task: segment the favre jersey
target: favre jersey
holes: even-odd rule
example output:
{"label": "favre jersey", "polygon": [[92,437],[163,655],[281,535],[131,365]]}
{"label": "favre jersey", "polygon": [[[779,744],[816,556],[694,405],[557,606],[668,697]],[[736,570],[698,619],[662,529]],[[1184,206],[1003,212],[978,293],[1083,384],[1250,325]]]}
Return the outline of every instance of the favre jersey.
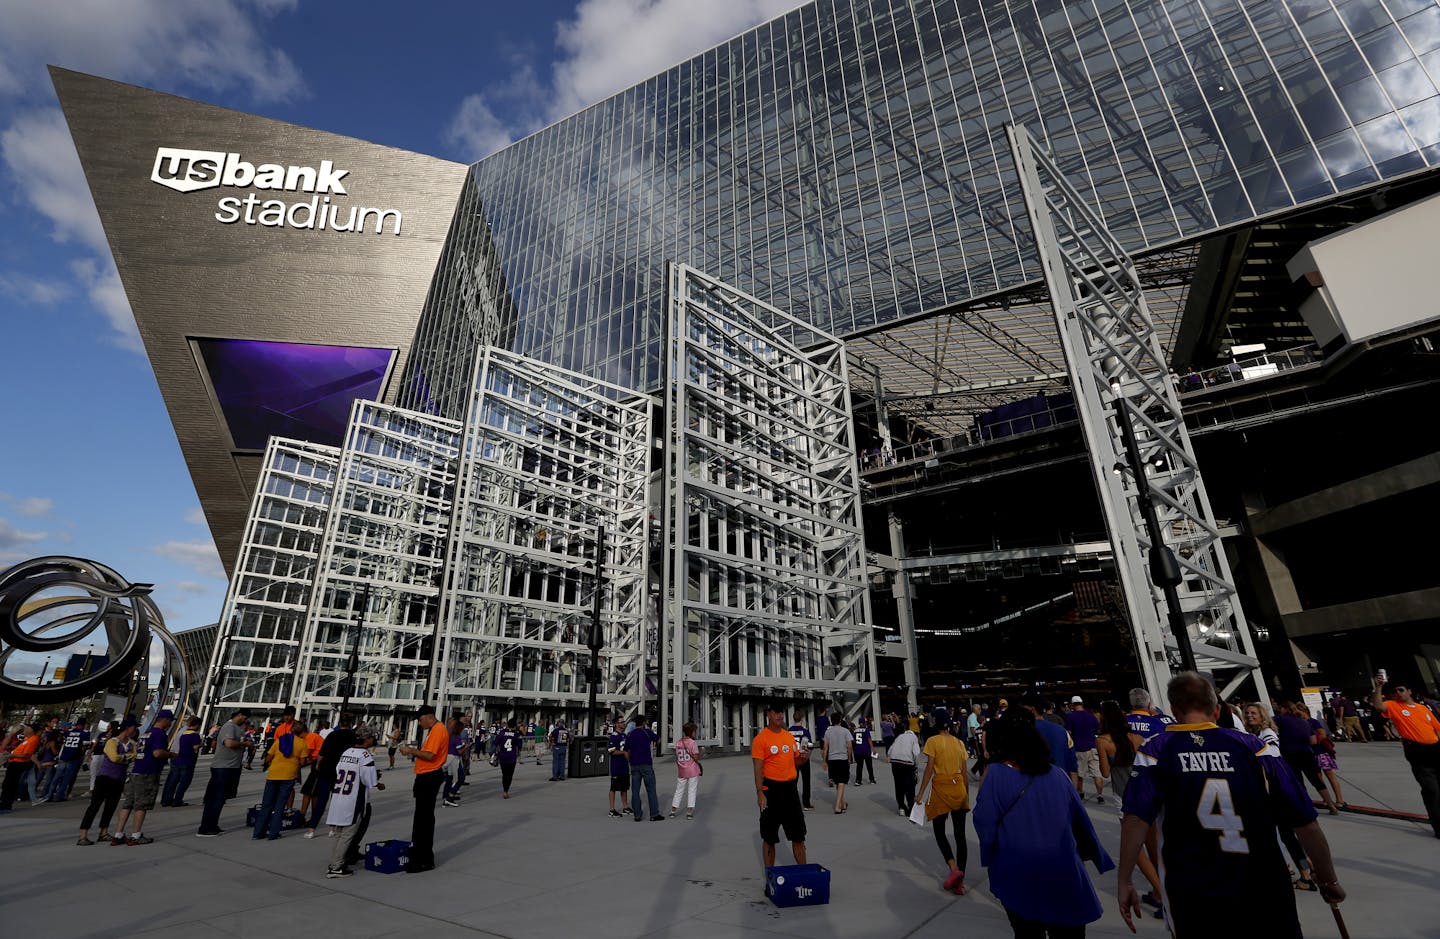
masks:
{"label": "favre jersey", "polygon": [[328,806],[326,820],[327,824],[343,826],[354,824],[362,815],[366,802],[367,791],[378,783],[378,774],[371,750],[361,747],[350,747],[338,758],[335,771],[335,781]]}
{"label": "favre jersey", "polygon": [[1315,809],[1276,749],[1247,733],[1208,724],[1172,724],[1144,744],[1136,754],[1133,774],[1124,794],[1124,812],[1160,824],[1166,899],[1179,926],[1188,916],[1208,915],[1218,906],[1234,911],[1238,924],[1243,921],[1245,904],[1272,904],[1291,895],[1286,865],[1277,843],[1276,826],[1299,827],[1316,818]]}

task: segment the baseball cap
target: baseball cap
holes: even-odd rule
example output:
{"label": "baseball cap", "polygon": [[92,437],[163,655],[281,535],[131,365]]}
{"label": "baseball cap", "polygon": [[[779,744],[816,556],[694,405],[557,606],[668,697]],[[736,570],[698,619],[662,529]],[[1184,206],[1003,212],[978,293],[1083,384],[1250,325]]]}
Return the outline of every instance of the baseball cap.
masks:
{"label": "baseball cap", "polygon": [[169,709],[161,709],[156,713],[155,718],[156,720],[168,718],[173,719],[175,714]]}
{"label": "baseball cap", "polygon": [[935,728],[948,727],[950,723],[950,716],[947,709],[943,707],[936,707],[932,713],[931,718],[931,723]]}
{"label": "baseball cap", "polygon": [[436,710],[434,706],[426,704],[419,707],[416,713],[416,717],[422,717],[428,715],[436,715]]}
{"label": "baseball cap", "polygon": [[766,702],[766,713],[773,711],[781,714],[785,714],[787,709],[783,701],[773,699]]}
{"label": "baseball cap", "polygon": [[1081,696],[1075,694],[1070,700],[1070,704],[1083,704],[1083,700]]}

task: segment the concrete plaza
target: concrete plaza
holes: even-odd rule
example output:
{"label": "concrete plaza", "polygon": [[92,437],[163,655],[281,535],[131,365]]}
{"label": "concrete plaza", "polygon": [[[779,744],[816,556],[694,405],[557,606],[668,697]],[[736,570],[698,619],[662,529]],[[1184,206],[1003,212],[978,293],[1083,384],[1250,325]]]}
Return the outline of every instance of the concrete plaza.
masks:
{"label": "concrete plaza", "polygon": [[[707,761],[696,818],[636,823],[606,816],[606,778],[547,782],[549,764],[521,763],[509,801],[501,800],[498,771],[478,761],[460,808],[437,807],[436,870],[421,875],[358,873],[343,881],[323,878],[332,841],[288,832],[281,842],[254,842],[241,825],[246,807],[257,801],[264,773],[248,772],[221,820],[230,831],[218,839],[194,838],[207,771],[202,762],[186,808],[156,810],[144,826],[154,845],[77,847],[74,843],[84,801],[18,808],[0,819],[0,918],[5,936],[110,937],[282,936],[291,939],[387,936],[620,937],[776,935],[802,937],[1009,937],[1005,914],[990,894],[971,831],[967,897],[953,897],[938,888],[944,867],[930,832],[897,816],[887,764],[876,764],[878,784],[849,791],[850,812],[837,817],[815,763],[815,811],[808,814],[810,859],[833,871],[832,898],[828,906],[779,910],[764,899],[749,759],[726,757]],[[1349,814],[1321,819],[1350,899],[1341,907],[1353,936],[1360,937],[1440,937],[1440,845],[1425,824]],[[1412,812],[1423,810],[1398,744],[1346,744],[1339,755],[1348,802]],[[408,838],[413,805],[408,764],[385,774],[368,839]],[[1315,893],[1296,896],[1307,937],[1338,936],[1331,912]],[[1113,874],[1095,878],[1106,913],[1089,936],[1129,936],[1116,911]],[[1109,851],[1118,851],[1118,825],[1113,801],[1102,805],[1087,805]],[[663,811],[674,789],[673,764],[657,766]],[[1139,923],[1140,936],[1167,936],[1161,920]],[[1245,937],[1245,912],[1237,909],[1235,937]]]}

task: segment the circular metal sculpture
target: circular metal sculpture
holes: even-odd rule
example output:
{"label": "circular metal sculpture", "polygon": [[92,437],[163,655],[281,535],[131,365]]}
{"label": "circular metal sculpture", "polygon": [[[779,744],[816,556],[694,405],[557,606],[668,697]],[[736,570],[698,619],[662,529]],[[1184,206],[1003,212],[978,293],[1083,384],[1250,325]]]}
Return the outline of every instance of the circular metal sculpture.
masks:
{"label": "circular metal sculpture", "polygon": [[[189,704],[188,668],[175,638],[164,626],[162,616],[149,595],[154,585],[129,582],[111,568],[91,560],[62,556],[48,556],[21,562],[0,573],[0,698],[32,704],[60,703],[83,697],[113,685],[129,675],[142,659],[148,660],[152,637],[160,640],[164,648],[162,673],[153,698],[155,709],[171,697],[177,685],[182,706]],[[55,685],[19,681],[6,674],[6,666],[15,652],[52,653],[87,640],[98,629],[104,633],[88,640],[105,645],[108,661],[86,675]]]}

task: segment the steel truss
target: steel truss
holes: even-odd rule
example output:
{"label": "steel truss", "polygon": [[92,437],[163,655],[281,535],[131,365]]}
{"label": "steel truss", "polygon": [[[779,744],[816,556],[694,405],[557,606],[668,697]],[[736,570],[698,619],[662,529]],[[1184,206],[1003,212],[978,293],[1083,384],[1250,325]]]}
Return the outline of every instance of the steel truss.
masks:
{"label": "steel truss", "polygon": [[[1253,679],[1255,694],[1269,702],[1252,641],[1151,314],[1134,263],[1026,129],[1007,127],[1071,379],[1071,384],[1132,625],[1142,674],[1153,695],[1162,702],[1179,645],[1167,629],[1161,589],[1147,569],[1149,542],[1136,487],[1144,486],[1159,515],[1161,539],[1175,554],[1182,574],[1176,593],[1199,668],[1214,673],[1223,698],[1234,693],[1248,677]],[[1115,407],[1125,408],[1133,425],[1143,468],[1139,479],[1131,469]]]}
{"label": "steel truss", "polygon": [[[627,389],[491,347],[478,356],[460,463],[455,523],[443,609],[444,630],[434,680],[438,699],[455,702],[530,699],[550,709],[584,710],[589,689],[587,640],[597,588],[601,589],[602,654],[597,703],[607,711],[629,714],[643,699],[643,630],[648,604],[647,534],[651,399]],[[603,527],[602,581],[596,578],[596,553]]]}
{"label": "steel truss", "polygon": [[287,697],[297,670],[300,646],[313,587],[317,561],[340,458],[340,449],[283,438],[272,438],[267,446],[235,568],[220,621],[220,627],[203,684],[199,712],[206,728],[241,706],[261,710],[275,707]]}
{"label": "steel truss", "polygon": [[801,714],[839,704],[849,716],[879,712],[855,446],[844,344],[824,332],[687,266],[671,264],[668,273],[665,530],[671,547],[665,556],[661,720],[674,740],[686,719],[695,720],[706,743],[741,748],[763,721],[762,698],[784,698]]}

